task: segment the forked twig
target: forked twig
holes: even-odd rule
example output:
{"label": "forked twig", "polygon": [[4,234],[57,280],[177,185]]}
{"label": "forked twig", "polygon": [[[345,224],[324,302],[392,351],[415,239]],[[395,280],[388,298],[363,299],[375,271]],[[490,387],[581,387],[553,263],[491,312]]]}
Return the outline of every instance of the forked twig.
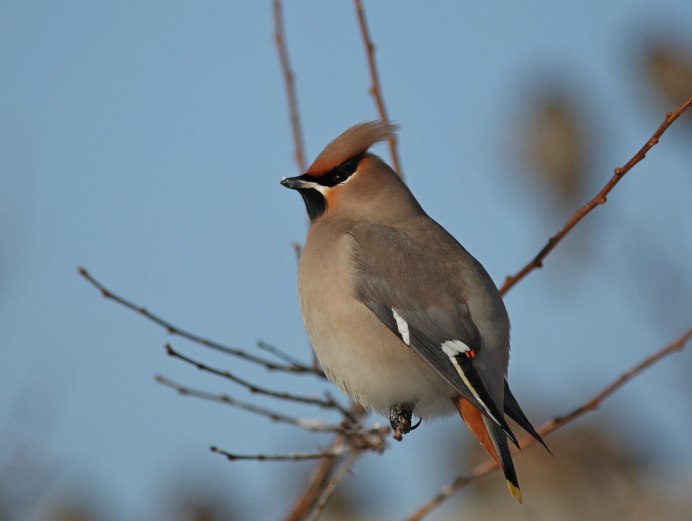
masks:
{"label": "forked twig", "polygon": [[[370,36],[363,7],[361,0],[354,0],[354,4],[357,16],[363,42],[365,48],[371,82],[369,91],[375,102],[380,118],[387,121],[389,118],[385,106],[379,79],[379,75],[375,58],[375,46]],[[398,154],[396,135],[393,135],[388,138],[388,146],[394,171],[404,180],[404,176]]]}
{"label": "forked twig", "polygon": [[[281,350],[275,346],[259,340],[256,345],[260,349],[272,354],[287,363],[292,367],[301,368],[308,367],[303,363],[288,353]],[[326,376],[322,370],[318,367],[313,369],[317,376],[322,378],[326,378]]]}
{"label": "forked twig", "polygon": [[273,0],[274,42],[276,46],[284,79],[292,133],[295,149],[294,156],[300,175],[306,170],[302,133],[294,82],[294,75],[291,69],[288,54],[285,43],[282,3],[281,0]]}
{"label": "forked twig", "polygon": [[531,261],[516,273],[507,277],[499,291],[502,295],[506,294],[514,285],[536,269],[541,268],[544,260],[576,225],[597,206],[605,204],[607,200],[607,196],[625,175],[638,163],[644,159],[649,150],[657,144],[664,133],[674,121],[678,119],[692,104],[692,96],[674,111],[667,113],[662,123],[645,144],[630,159],[624,166],[616,168],[612,177],[592,199],[574,213],[560,230],[548,240],[546,244]]}
{"label": "forked twig", "polygon": [[[325,488],[330,482],[330,478],[343,458],[323,459],[313,470],[306,488],[300,495],[284,519],[284,521],[299,521],[304,519],[312,512],[320,498]],[[353,403],[350,412],[350,416],[354,418],[353,425],[358,425],[360,421],[365,415],[364,409]],[[331,448],[339,447],[344,444],[346,438],[344,434],[337,434],[332,441]],[[386,429],[380,433],[383,438],[386,434]]]}
{"label": "forked twig", "polygon": [[227,370],[218,369],[208,365],[181,353],[176,350],[169,344],[165,344],[166,354],[195,367],[199,370],[225,378],[245,388],[251,393],[288,401],[310,405],[318,406],[324,408],[340,410],[342,406],[333,398],[322,399],[314,397],[298,395],[290,393],[275,391],[262,387],[256,385],[249,381],[239,377]]}
{"label": "forked twig", "polygon": [[[536,430],[544,437],[589,412],[596,410],[601,404],[605,400],[630,380],[669,355],[682,350],[692,338],[692,327],[674,341],[658,350],[635,365],[587,401],[567,414],[562,416],[556,417],[546,422]],[[490,459],[479,464],[468,474],[457,477],[452,483],[446,486],[442,490],[405,520],[408,521],[420,521],[433,510],[438,507],[455,492],[461,489],[476,479],[498,468],[496,463]],[[519,441],[523,451],[536,441],[531,436],[526,436]]]}
{"label": "forked twig", "polygon": [[111,300],[139,314],[163,328],[170,334],[181,337],[203,346],[247,361],[264,367],[269,370],[296,373],[308,373],[315,374],[314,370],[310,367],[298,364],[285,365],[277,364],[267,359],[253,355],[241,349],[224,345],[195,334],[174,325],[165,319],[130,301],[112,292],[96,279],[84,267],[78,267],[78,273],[99,291],[104,298]]}
{"label": "forked twig", "polygon": [[176,391],[182,395],[223,404],[258,415],[263,416],[275,422],[289,424],[313,432],[328,432],[337,433],[345,430],[341,425],[333,424],[328,424],[316,419],[306,419],[298,417],[289,416],[279,412],[235,399],[227,394],[218,394],[191,388],[160,375],[156,375],[155,380],[159,383]]}

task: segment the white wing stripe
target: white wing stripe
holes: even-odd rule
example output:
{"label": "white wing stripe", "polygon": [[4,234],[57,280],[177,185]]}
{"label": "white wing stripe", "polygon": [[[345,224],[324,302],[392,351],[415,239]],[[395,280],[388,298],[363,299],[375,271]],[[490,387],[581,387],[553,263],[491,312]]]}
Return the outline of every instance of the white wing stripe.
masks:
{"label": "white wing stripe", "polygon": [[392,313],[397,325],[397,328],[403,340],[406,345],[410,345],[410,337],[408,325],[404,319],[400,316],[394,308],[392,308]]}
{"label": "white wing stripe", "polygon": [[442,343],[441,347],[445,354],[451,358],[460,354],[470,351],[470,348],[460,340],[449,340]]}
{"label": "white wing stripe", "polygon": [[475,389],[471,384],[458,363],[456,359],[452,356],[450,356],[450,359],[455,366],[456,369],[463,381],[466,386],[471,392],[476,399],[482,406],[490,418],[492,418],[499,426],[499,422],[491,412],[484,402],[482,400]]}

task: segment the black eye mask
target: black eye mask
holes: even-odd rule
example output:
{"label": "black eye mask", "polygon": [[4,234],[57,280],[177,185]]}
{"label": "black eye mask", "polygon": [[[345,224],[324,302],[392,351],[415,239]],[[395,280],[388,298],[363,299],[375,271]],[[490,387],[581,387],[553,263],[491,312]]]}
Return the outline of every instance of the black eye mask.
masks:
{"label": "black eye mask", "polygon": [[359,154],[335,167],[327,174],[319,176],[314,176],[306,174],[300,177],[302,179],[313,182],[326,187],[333,187],[344,182],[352,176],[355,172],[360,161],[363,155]]}

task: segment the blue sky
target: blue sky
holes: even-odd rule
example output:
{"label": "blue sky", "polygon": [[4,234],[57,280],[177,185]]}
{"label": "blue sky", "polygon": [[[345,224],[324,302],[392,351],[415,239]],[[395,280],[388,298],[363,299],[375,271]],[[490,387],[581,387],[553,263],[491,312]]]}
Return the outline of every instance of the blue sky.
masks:
{"label": "blue sky", "polygon": [[[242,453],[314,448],[316,438],[243,413],[179,397],[152,381],[157,372],[195,386],[246,397],[243,392],[163,356],[164,331],[103,299],[75,273],[81,264],[113,289],[188,329],[250,350],[259,338],[306,359],[309,355],[297,304],[294,255],[289,242],[303,240],[306,222],[301,200],[277,183],[295,172],[283,85],[273,44],[270,2],[65,2],[7,1],[0,9],[0,279],[0,439],[10,446],[31,447],[31,457],[53,477],[45,498],[91,490],[126,518],[147,518],[169,485],[196,477],[221,492],[235,490],[242,507],[275,517],[297,486],[294,467],[228,463],[206,451],[211,444]],[[670,106],[652,103],[645,79],[635,66],[642,39],[665,26],[668,34],[682,36],[692,23],[692,4],[684,1],[648,2],[526,2],[510,5],[446,2],[424,7],[420,2],[365,2],[389,113],[400,125],[400,154],[409,185],[429,213],[451,231],[486,267],[497,282],[523,265],[570,214],[550,206],[517,159],[516,150],[531,98],[547,84],[566,90],[583,110],[594,146],[588,192],[593,192],[648,139]],[[537,422],[570,409],[641,357],[690,327],[691,280],[690,132],[676,124],[652,153],[537,272],[514,289],[506,300],[514,328],[510,378],[520,400]],[[377,117],[351,2],[289,2],[285,9],[287,38],[297,85],[308,158],[351,124]],[[692,416],[688,411],[690,355],[686,352],[652,370],[609,401],[594,420],[611,422],[627,443],[665,467],[690,475]],[[368,483],[382,483],[405,464],[422,468],[423,476],[398,473],[371,502],[381,509],[396,490],[408,492],[395,514],[408,512],[454,476],[453,470],[435,471],[444,454],[430,454],[428,446],[467,433],[456,420],[432,424],[381,457],[367,456],[355,471]],[[174,345],[217,364],[299,393],[329,387],[306,379],[272,376],[174,339]],[[660,270],[668,274],[671,286],[647,289]],[[269,489],[279,497],[277,505],[259,509]]]}

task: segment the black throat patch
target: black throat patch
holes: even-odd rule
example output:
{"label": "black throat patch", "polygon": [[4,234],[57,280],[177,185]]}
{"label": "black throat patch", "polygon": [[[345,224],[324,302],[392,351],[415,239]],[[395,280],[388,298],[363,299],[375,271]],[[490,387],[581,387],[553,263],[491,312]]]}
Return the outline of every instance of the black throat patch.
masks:
{"label": "black throat patch", "polygon": [[326,200],[322,194],[316,189],[300,189],[298,190],[304,201],[309,218],[312,221],[322,215],[326,210]]}

